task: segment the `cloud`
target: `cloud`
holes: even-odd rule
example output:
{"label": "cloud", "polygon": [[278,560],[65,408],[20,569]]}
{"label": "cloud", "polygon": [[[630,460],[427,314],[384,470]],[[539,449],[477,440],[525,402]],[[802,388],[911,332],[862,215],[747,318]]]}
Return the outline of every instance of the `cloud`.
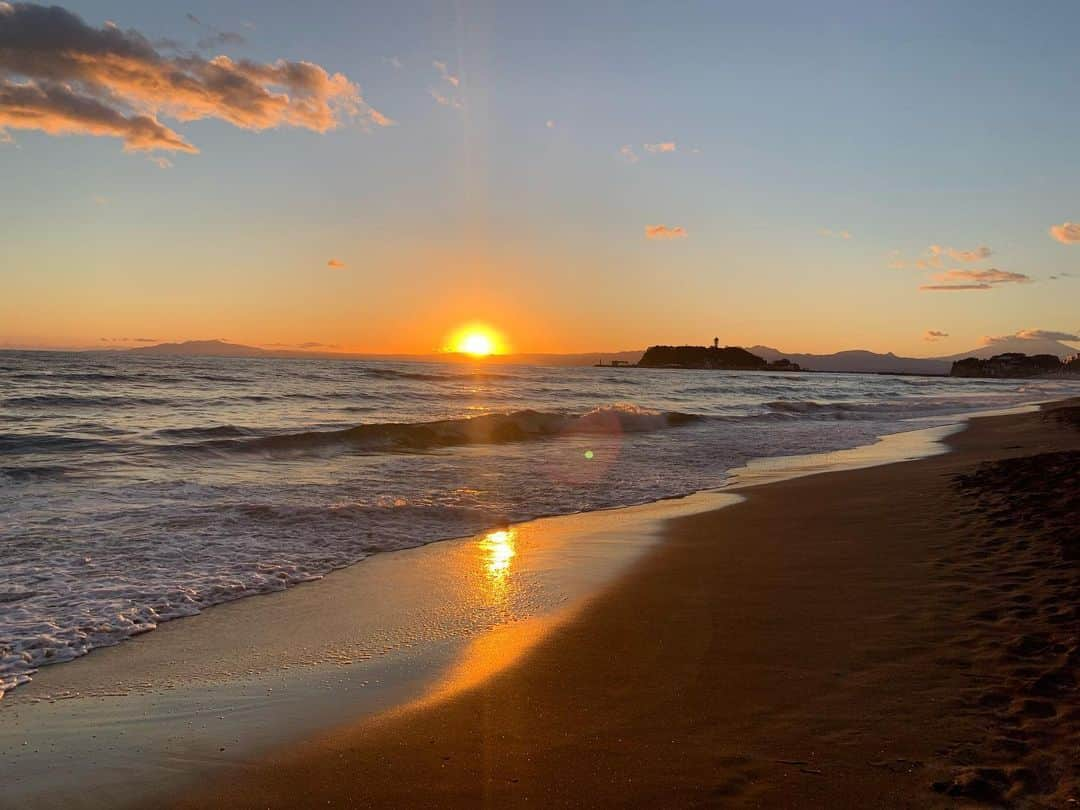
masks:
{"label": "cloud", "polygon": [[935,330],[928,330],[924,332],[923,339],[924,341],[935,342],[941,339],[949,337],[947,332]]}
{"label": "cloud", "polygon": [[954,269],[938,274],[934,277],[936,281],[945,282],[966,281],[991,284],[1029,283],[1033,280],[1026,274],[1000,270],[995,268],[981,270],[970,270]]}
{"label": "cloud", "polygon": [[986,246],[981,246],[971,250],[960,250],[953,248],[946,248],[945,252],[948,256],[957,261],[969,263],[978,262],[984,260],[992,255],[992,251]]}
{"label": "cloud", "polygon": [[1049,232],[1052,237],[1063,244],[1069,244],[1080,243],[1080,223],[1066,222],[1059,225],[1050,226]]}
{"label": "cloud", "polygon": [[647,144],[643,144],[643,148],[648,152],[653,154],[670,153],[677,151],[677,146],[675,142],[659,142],[661,143]]}
{"label": "cloud", "polygon": [[122,139],[125,151],[164,150],[197,153],[198,149],[183,139],[179,134],[147,115],[126,115],[96,99],[74,93],[65,85],[49,83],[40,86],[34,83],[16,84],[0,78],[0,130],[7,128],[39,130],[51,135],[77,134],[116,137]]}
{"label": "cloud", "polygon": [[429,93],[436,102],[441,105],[451,107],[455,109],[463,109],[464,107],[462,102],[455,98],[446,96],[433,88],[429,88]]}
{"label": "cloud", "polygon": [[983,345],[991,345],[1016,340],[1028,340],[1033,341],[1040,340],[1057,341],[1080,342],[1080,334],[1049,330],[1035,329],[1025,329],[1009,335],[994,337],[987,336],[983,338]]}
{"label": "cloud", "polygon": [[545,123],[546,128],[550,129],[554,129],[556,125],[556,121],[548,119]]}
{"label": "cloud", "polygon": [[845,230],[834,231],[830,229],[822,229],[818,232],[821,236],[829,238],[839,238],[845,240],[849,240],[853,238],[853,236],[849,231]]}
{"label": "cloud", "polygon": [[456,88],[460,85],[460,78],[457,76],[449,72],[447,64],[441,61],[436,60],[432,62],[433,67],[438,71],[443,80],[444,80]]}
{"label": "cloud", "polygon": [[161,156],[152,156],[147,158],[160,169],[169,169],[173,168],[173,162],[168,158]]}
{"label": "cloud", "polygon": [[396,70],[402,70],[403,64],[399,57],[395,56],[389,57],[383,57],[384,61]]}
{"label": "cloud", "polygon": [[924,291],[979,290],[992,289],[995,285],[1032,283],[1033,279],[1026,274],[1000,270],[995,268],[978,270],[953,269],[934,275],[935,284],[925,284],[918,288]]}
{"label": "cloud", "polygon": [[987,283],[977,283],[973,284],[928,284],[919,286],[919,290],[924,291],[958,291],[987,290],[992,289],[991,285]]}
{"label": "cloud", "polygon": [[332,258],[327,262],[327,266],[334,269],[338,269],[345,268],[346,266],[345,262],[336,258]]}
{"label": "cloud", "polygon": [[164,55],[141,33],[108,25],[94,29],[73,13],[56,6],[0,3],[0,128],[39,130],[51,134],[78,134],[121,138],[127,151],[155,150],[194,153],[198,150],[157,118],[162,115],[182,122],[214,118],[254,132],[288,125],[323,133],[340,126],[344,118],[358,118],[362,123],[384,126],[390,121],[365,103],[357,86],[340,73],[331,74],[314,62],[280,60],[267,64],[220,55],[209,59],[193,54]]}
{"label": "cloud", "polygon": [[94,194],[91,199],[97,205],[108,205],[108,198],[104,196],[99,194]]}
{"label": "cloud", "polygon": [[646,238],[652,240],[669,240],[686,238],[689,233],[681,226],[670,226],[660,224],[656,225],[646,225],[644,230]]}
{"label": "cloud", "polygon": [[619,154],[624,160],[630,163],[636,163],[639,159],[638,155],[635,153],[631,145],[627,144],[620,147]]}

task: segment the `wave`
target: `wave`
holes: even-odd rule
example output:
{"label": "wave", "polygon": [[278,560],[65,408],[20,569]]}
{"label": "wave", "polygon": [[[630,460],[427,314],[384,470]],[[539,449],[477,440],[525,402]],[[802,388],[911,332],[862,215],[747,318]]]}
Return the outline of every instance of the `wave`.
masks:
{"label": "wave", "polygon": [[835,419],[844,419],[851,418],[861,411],[874,410],[873,406],[861,407],[850,403],[838,402],[823,403],[810,400],[778,400],[765,403],[765,407],[775,414],[780,414],[792,417],[801,417]]}
{"label": "wave", "polygon": [[338,448],[375,452],[407,452],[468,445],[508,443],[571,435],[614,435],[652,431],[696,421],[702,417],[685,413],[656,411],[628,404],[599,407],[580,415],[541,412],[532,410],[419,423],[379,423],[332,431],[313,431],[242,440],[211,440],[195,446],[232,452],[299,453]]}
{"label": "wave", "polygon": [[248,429],[232,425],[217,425],[219,426],[204,427],[168,428],[156,431],[156,435],[171,438],[213,439],[218,438],[234,438],[252,436],[254,432]]}
{"label": "wave", "polygon": [[104,449],[113,446],[108,442],[100,440],[50,434],[0,434],[0,452],[11,453],[59,452]]}
{"label": "wave", "polygon": [[123,407],[152,406],[170,404],[171,400],[163,398],[149,397],[110,396],[95,395],[89,396],[52,394],[54,395],[33,395],[7,398],[3,401],[5,406],[12,407]]}
{"label": "wave", "polygon": [[16,466],[0,466],[0,478],[5,478],[10,481],[19,483],[48,480],[61,478],[68,474],[69,469],[61,466],[48,466],[44,465],[36,466]]}

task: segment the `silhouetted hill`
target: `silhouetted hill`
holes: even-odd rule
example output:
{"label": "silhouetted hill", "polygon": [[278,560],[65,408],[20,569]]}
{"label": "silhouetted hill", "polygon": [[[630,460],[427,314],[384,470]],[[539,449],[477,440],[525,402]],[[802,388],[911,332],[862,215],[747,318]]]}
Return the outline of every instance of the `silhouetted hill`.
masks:
{"label": "silhouetted hill", "polygon": [[455,353],[405,354],[383,354],[336,352],[321,350],[268,349],[233,343],[222,340],[192,340],[119,350],[142,355],[224,357],[307,358],[326,359],[361,359],[391,361],[434,362],[457,362],[501,364],[523,364],[561,366],[591,366],[601,360],[608,362],[614,359],[632,364],[637,362],[643,354],[641,350],[568,354],[523,353],[496,355],[480,359],[467,355]]}
{"label": "silhouetted hill", "polygon": [[787,358],[808,371],[860,373],[887,373],[910,374],[945,375],[950,371],[950,361],[937,358],[917,358],[901,357],[891,353],[882,354],[863,350],[850,350],[827,354],[805,354],[781,352],[770,347],[762,346],[752,346],[749,350],[769,361]]}
{"label": "silhouetted hill", "polygon": [[253,357],[276,356],[278,352],[271,352],[260,348],[230,343],[220,340],[193,340],[176,343],[165,343],[128,349],[128,353],[150,355],[243,357]]}

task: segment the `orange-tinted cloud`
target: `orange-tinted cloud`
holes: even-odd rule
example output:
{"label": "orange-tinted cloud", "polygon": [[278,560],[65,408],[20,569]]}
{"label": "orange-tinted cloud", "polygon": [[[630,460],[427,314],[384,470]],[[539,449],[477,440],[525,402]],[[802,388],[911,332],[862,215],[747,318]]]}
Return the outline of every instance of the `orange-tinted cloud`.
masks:
{"label": "orange-tinted cloud", "polygon": [[460,78],[457,76],[449,72],[447,64],[444,62],[436,60],[432,63],[443,79],[456,88],[460,85]]}
{"label": "orange-tinted cloud", "polygon": [[346,267],[345,262],[336,258],[332,258],[327,262],[327,266],[334,269],[340,269]]}
{"label": "orange-tinted cloud", "polygon": [[165,150],[198,153],[197,149],[172,130],[148,115],[125,115],[113,108],[93,98],[76,94],[64,85],[51,83],[40,86],[32,83],[18,84],[0,79],[0,131],[4,128],[38,130],[53,135],[79,134],[117,137],[123,139],[125,151]]}
{"label": "orange-tinted cloud", "polygon": [[643,147],[647,152],[655,154],[664,153],[672,153],[677,150],[677,146],[675,142],[659,142],[661,143],[647,144],[643,144]]}
{"label": "orange-tinted cloud", "polygon": [[923,341],[934,342],[950,336],[947,332],[936,330],[925,330],[923,337]]}
{"label": "orange-tinted cloud", "polygon": [[184,122],[213,117],[245,129],[260,130],[293,125],[322,133],[339,126],[344,117],[358,117],[365,123],[385,126],[393,122],[364,103],[357,86],[340,73],[332,74],[311,62],[279,60],[266,64],[221,55],[210,59],[191,54],[164,55],[141,33],[107,24],[97,30],[64,8],[0,2],[0,76],[6,93],[0,104],[0,127],[35,129],[54,134],[108,135],[123,138],[127,150],[198,151],[157,119],[162,115]]}
{"label": "orange-tinted cloud", "polygon": [[630,163],[636,163],[639,159],[638,155],[635,153],[631,145],[627,144],[620,147],[619,154],[624,160]]}
{"label": "orange-tinted cloud", "polygon": [[657,225],[646,225],[644,230],[646,238],[652,240],[669,240],[686,238],[689,234],[683,226],[670,226],[659,224]]}
{"label": "orange-tinted cloud", "polygon": [[1080,334],[1050,330],[1034,329],[1023,329],[1013,334],[995,337],[983,337],[983,345],[991,345],[1017,339],[1022,340],[1050,340],[1074,342],[1080,342]]}
{"label": "orange-tinted cloud", "polygon": [[446,96],[434,88],[430,88],[429,93],[438,104],[451,107],[455,109],[463,109],[464,105],[461,101],[455,98]]}
{"label": "orange-tinted cloud", "polygon": [[936,275],[935,280],[941,282],[973,282],[990,284],[1029,283],[1033,280],[1026,274],[1000,270],[995,268],[981,270],[968,270],[954,269]]}
{"label": "orange-tinted cloud", "polygon": [[1052,237],[1063,244],[1067,244],[1080,243],[1080,223],[1066,222],[1061,224],[1052,226],[1049,230]]}
{"label": "orange-tinted cloud", "polygon": [[969,263],[982,261],[992,255],[992,251],[987,246],[981,246],[971,250],[961,250],[950,247],[945,249],[945,253],[954,260]]}
{"label": "orange-tinted cloud", "polygon": [[983,290],[988,290],[992,288],[990,284],[986,283],[976,283],[974,284],[932,284],[922,285],[918,288],[922,291],[960,291]]}

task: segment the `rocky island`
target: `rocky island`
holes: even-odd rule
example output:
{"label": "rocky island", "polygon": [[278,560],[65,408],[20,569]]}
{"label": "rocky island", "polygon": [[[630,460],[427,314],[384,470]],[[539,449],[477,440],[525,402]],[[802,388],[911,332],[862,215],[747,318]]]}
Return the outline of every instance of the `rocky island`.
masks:
{"label": "rocky island", "polygon": [[660,345],[648,347],[638,364],[639,367],[660,368],[772,371],[800,371],[800,367],[786,359],[779,359],[771,362],[740,347],[731,346],[720,347],[717,339],[712,346],[670,346]]}

